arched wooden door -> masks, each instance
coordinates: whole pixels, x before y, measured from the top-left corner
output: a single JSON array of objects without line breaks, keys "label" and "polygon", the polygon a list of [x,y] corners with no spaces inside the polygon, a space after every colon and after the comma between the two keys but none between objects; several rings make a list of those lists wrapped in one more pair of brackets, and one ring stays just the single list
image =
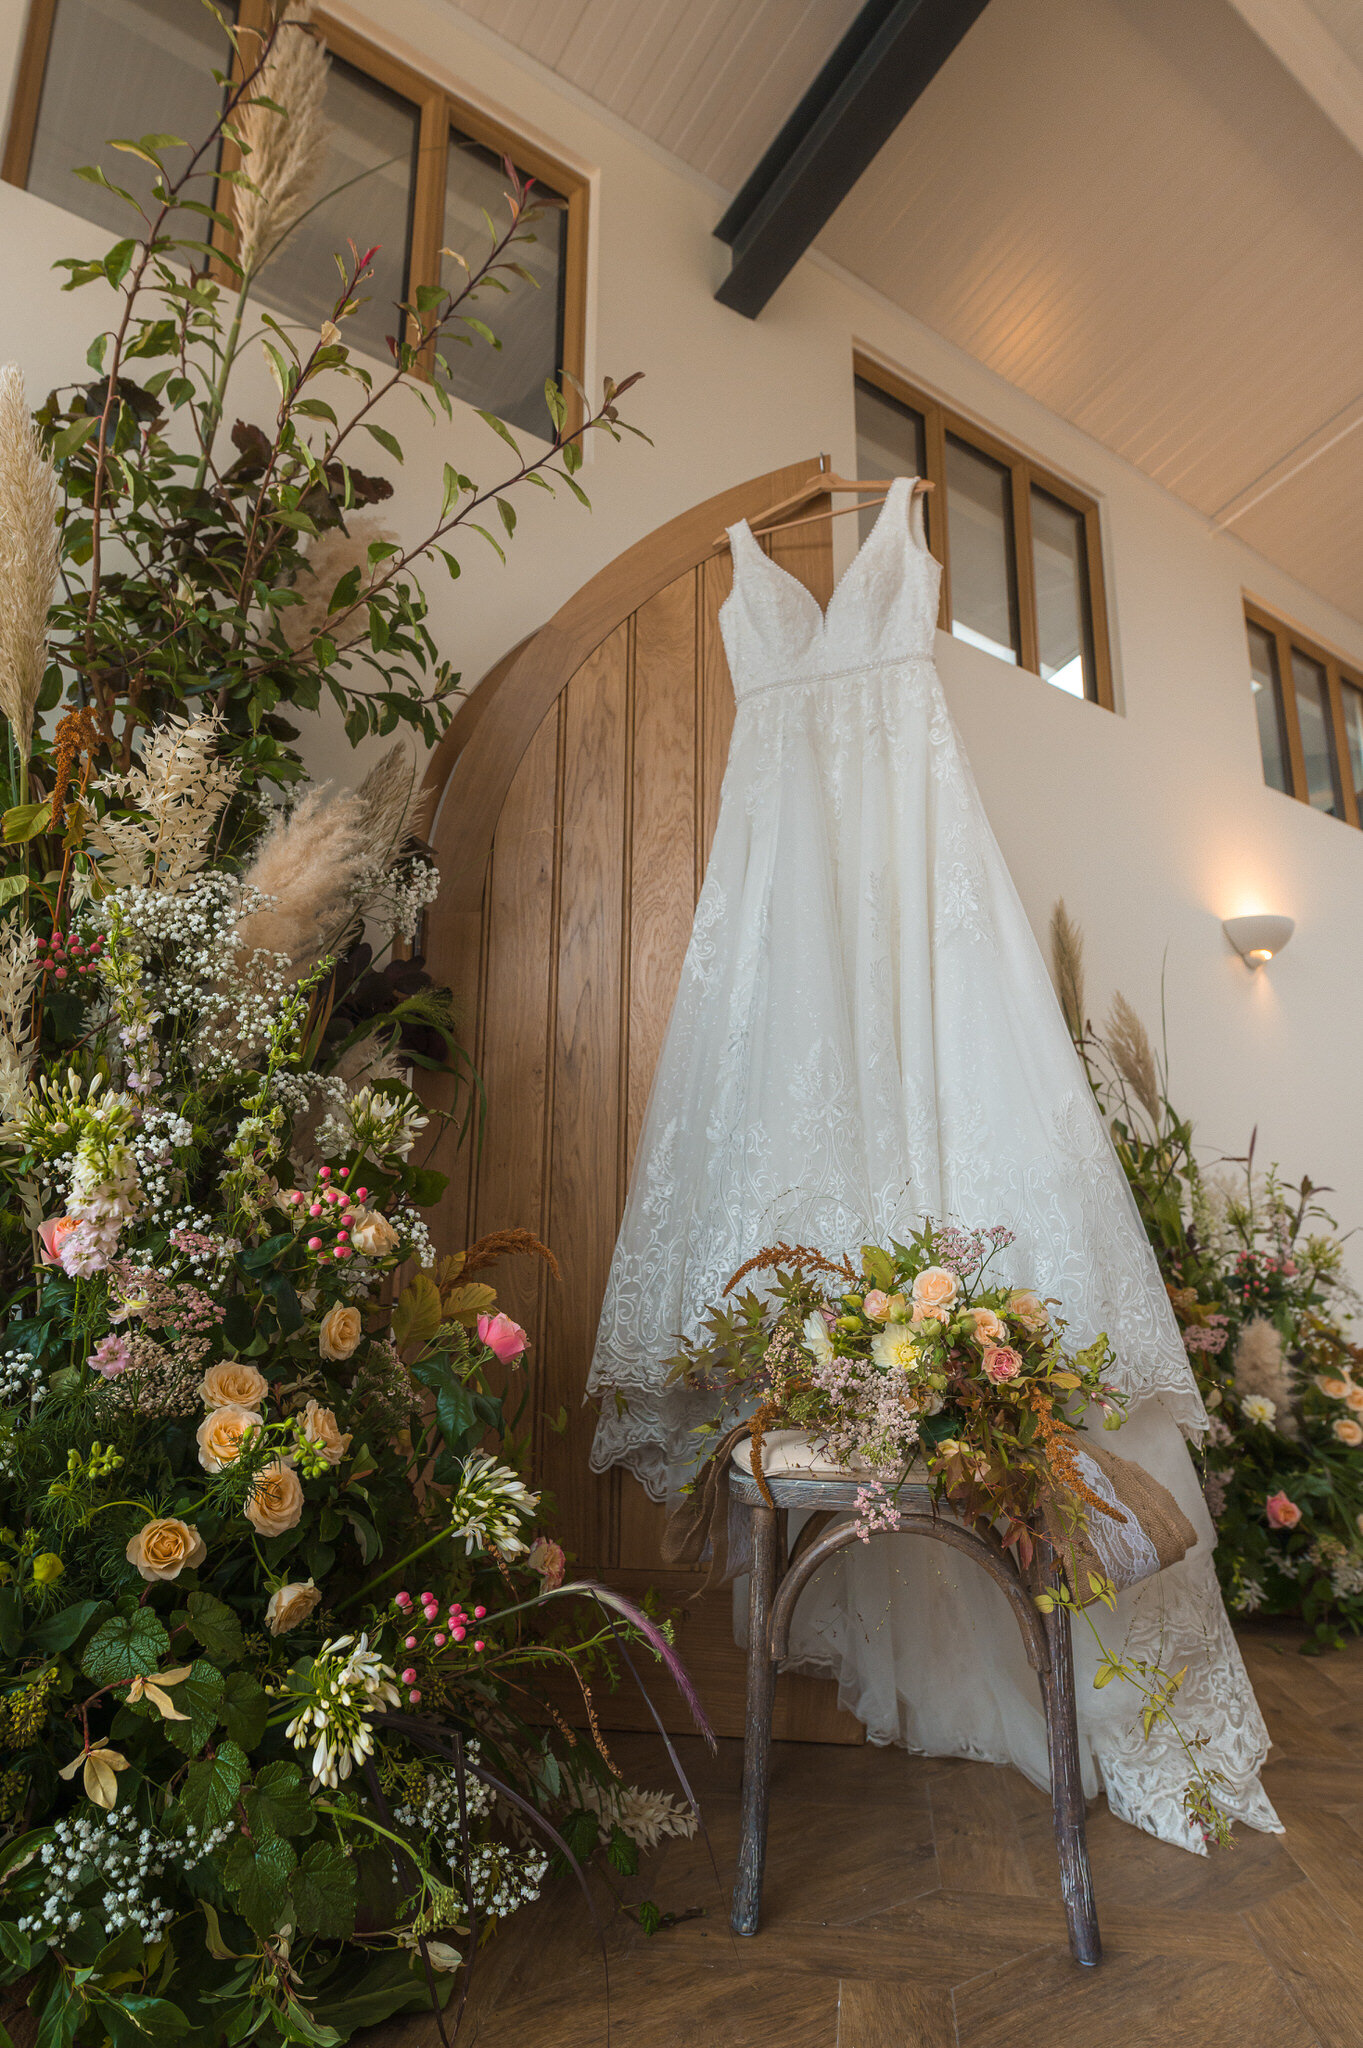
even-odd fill
[{"label": "arched wooden door", "polygon": [[[723,527],[786,496],[820,466],[812,461],[762,477],[697,507],[630,549],[491,672],[464,708],[434,766],[440,797],[433,835],[445,884],[426,933],[431,968],[460,992],[472,1054],[488,1091],[484,1143],[441,1162],[453,1176],[439,1233],[443,1249],[513,1224],[532,1228],[555,1249],[564,1275],[558,1284],[534,1261],[505,1277],[504,1304],[531,1333],[526,1419],[536,1483],[555,1500],[554,1526],[581,1570],[638,1593],[651,1585],[685,1611],[680,1642],[720,1732],[742,1732],[744,1680],[726,1592],[715,1592],[692,1614],[697,1577],[660,1569],[661,1510],[628,1473],[592,1474],[588,1461],[596,1413],[582,1397],[631,1164],[709,853],[733,716],[733,697],[716,617],[732,581],[729,555],[712,547]],[[860,1741],[862,1732],[824,1680],[785,1678],[777,1732],[813,1740]],[[832,588],[830,527],[822,523],[772,537],[776,558],[826,604]],[[639,1703],[622,1695],[598,1703],[606,1725],[639,1726]]]}]

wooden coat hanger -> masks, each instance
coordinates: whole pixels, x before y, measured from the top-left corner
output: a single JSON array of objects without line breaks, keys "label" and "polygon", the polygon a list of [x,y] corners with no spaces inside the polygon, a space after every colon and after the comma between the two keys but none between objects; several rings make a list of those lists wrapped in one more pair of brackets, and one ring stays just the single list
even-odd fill
[{"label": "wooden coat hanger", "polygon": [[[846,479],[832,472],[820,472],[793,494],[767,507],[758,517],[758,523],[748,528],[755,539],[775,530],[788,531],[813,523],[819,523],[883,500],[895,479]],[[785,521],[779,515],[796,510],[817,497],[847,492],[863,494],[860,503],[829,509],[800,520]],[[931,481],[914,479],[914,496],[925,493],[934,487]],[[728,532],[716,537],[712,545],[717,551],[730,545]],[[877,494],[866,498],[867,492]]]}]

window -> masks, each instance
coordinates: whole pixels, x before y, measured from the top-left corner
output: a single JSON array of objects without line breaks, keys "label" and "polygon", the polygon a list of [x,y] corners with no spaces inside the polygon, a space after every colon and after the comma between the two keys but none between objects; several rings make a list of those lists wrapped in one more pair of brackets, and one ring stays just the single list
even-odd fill
[{"label": "window", "polygon": [[[1093,500],[859,355],[854,361],[858,471],[863,476],[921,475],[936,486],[926,503],[928,540],[943,569],[940,623],[944,630],[1075,695],[1111,708],[1112,697],[1098,507]],[[861,513],[863,537],[874,521],[874,507]]]},{"label": "window", "polygon": [[1363,817],[1363,669],[1357,673],[1258,606],[1245,605],[1251,683],[1265,784],[1357,827]]},{"label": "window", "polygon": [[[473,309],[495,332],[502,347],[452,345],[450,387],[460,396],[536,436],[548,432],[543,386],[550,375],[582,376],[587,187],[584,180],[323,14],[317,20],[332,57],[327,90],[328,148],[319,190],[333,193],[299,222],[285,251],[261,276],[257,296],[284,320],[315,328],[331,309],[339,285],[332,252],[379,244],[367,297],[349,329],[355,345],[386,360],[396,304],[425,283],[454,283],[459,269],[442,251],[450,247],[475,263],[488,245],[484,211],[505,222],[503,156],[535,182],[534,201],[546,210],[514,254],[536,283],[503,272],[509,291],[481,293]],[[223,31],[200,0],[32,0],[3,165],[4,177],[114,232],[126,232],[127,212],[112,195],[72,174],[98,155],[112,180],[145,197],[154,173],[125,153],[101,152],[100,139],[169,131],[198,140],[210,127],[221,103],[212,70],[228,71],[232,52]],[[245,30],[265,25],[268,0],[219,0],[224,16]],[[231,187],[218,187],[218,205],[230,212]]]}]

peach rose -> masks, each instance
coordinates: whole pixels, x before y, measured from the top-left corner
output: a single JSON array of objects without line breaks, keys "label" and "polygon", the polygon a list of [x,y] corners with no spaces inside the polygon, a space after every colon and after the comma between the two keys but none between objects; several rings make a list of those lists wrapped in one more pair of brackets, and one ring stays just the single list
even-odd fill
[{"label": "peach rose", "polygon": [[382,1257],[393,1251],[399,1243],[399,1234],[390,1221],[377,1211],[357,1208],[350,1211],[349,1221],[350,1241],[356,1251],[367,1257]]},{"label": "peach rose", "polygon": [[362,1336],[362,1322],[360,1311],[355,1306],[338,1304],[328,1311],[320,1323],[318,1335],[319,1354],[324,1358],[339,1361],[348,1359],[357,1348]]},{"label": "peach rose", "polygon": [[1363,1443],[1363,1426],[1351,1417],[1343,1417],[1333,1423],[1333,1434],[1338,1441],[1350,1447],[1356,1447]]},{"label": "peach rose", "polygon": [[333,1410],[319,1405],[315,1399],[310,1399],[298,1422],[305,1436],[320,1449],[321,1454],[331,1466],[338,1465],[345,1456],[352,1441],[352,1434],[340,1432]]},{"label": "peach rose", "polygon": [[888,1318],[890,1310],[890,1296],[882,1289],[872,1289],[864,1296],[863,1307],[865,1315],[872,1320],[883,1322]]},{"label": "peach rose", "polygon": [[1281,1490],[1266,1499],[1266,1518],[1272,1528],[1293,1529],[1302,1519],[1302,1509]]},{"label": "peach rose", "polygon": [[1356,1413],[1363,1412],[1363,1388],[1353,1386],[1348,1389],[1344,1397],[1347,1407]]},{"label": "peach rose", "polygon": [[999,1385],[1012,1381],[1021,1374],[1023,1361],[1018,1353],[1010,1346],[990,1346],[985,1350],[982,1361],[984,1373],[994,1384]]},{"label": "peach rose", "polygon": [[913,1318],[916,1323],[930,1319],[945,1320],[960,1293],[957,1276],[943,1268],[929,1267],[918,1275],[912,1285]]},{"label": "peach rose", "polygon": [[257,1409],[268,1393],[268,1382],[255,1366],[247,1362],[225,1360],[210,1368],[205,1374],[199,1390],[206,1407],[213,1410],[227,1406]]},{"label": "peach rose", "polygon": [[39,1227],[38,1234],[40,1245],[40,1262],[45,1265],[61,1266],[61,1249],[67,1238],[80,1228],[80,1219],[64,1215],[44,1221]]},{"label": "peach rose", "polygon": [[277,1460],[257,1474],[251,1496],[243,1511],[261,1536],[273,1537],[294,1528],[301,1518],[304,1501],[303,1489],[296,1472],[281,1460]]},{"label": "peach rose", "polygon": [[127,1559],[146,1581],[174,1581],[184,1567],[198,1567],[207,1555],[206,1547],[196,1528],[175,1517],[159,1517],[150,1521],[129,1540],[125,1552]]},{"label": "peach rose", "polygon": [[1046,1305],[1033,1290],[1017,1289],[1011,1291],[1007,1303],[1008,1312],[1029,1334],[1038,1335],[1048,1329],[1049,1313]]},{"label": "peach rose", "polygon": [[973,1329],[975,1341],[983,1346],[1007,1346],[1008,1334],[1005,1324],[995,1312],[986,1307],[972,1311]]},{"label": "peach rose", "polygon": [[1319,1390],[1329,1398],[1337,1400],[1345,1399],[1350,1391],[1349,1382],[1339,1376],[1323,1375],[1317,1376],[1316,1383]]},{"label": "peach rose", "polygon": [[263,1427],[263,1416],[257,1411],[232,1402],[210,1410],[196,1432],[200,1463],[207,1472],[215,1473],[236,1462],[249,1435]]},{"label": "peach rose", "polygon": [[265,1618],[270,1634],[276,1636],[296,1628],[310,1616],[323,1596],[311,1579],[306,1582],[285,1584],[276,1589],[267,1603]]}]

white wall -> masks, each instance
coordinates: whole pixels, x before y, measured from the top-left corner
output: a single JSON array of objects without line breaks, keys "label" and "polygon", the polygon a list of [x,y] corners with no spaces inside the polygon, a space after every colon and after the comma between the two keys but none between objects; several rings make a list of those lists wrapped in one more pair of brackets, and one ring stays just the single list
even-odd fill
[{"label": "white wall", "polygon": [[[734,482],[824,449],[842,466],[854,460],[851,349],[860,345],[1074,478],[1102,501],[1120,715],[1080,702],[961,643],[939,636],[940,667],[993,823],[1038,934],[1060,893],[1086,933],[1092,1010],[1120,986],[1158,1035],[1161,969],[1165,969],[1173,1098],[1196,1119],[1204,1149],[1240,1153],[1257,1123],[1260,1158],[1332,1185],[1342,1222],[1363,1222],[1363,1065],[1357,1053],[1357,938],[1363,906],[1363,835],[1263,787],[1250,697],[1241,601],[1247,591],[1358,661],[1363,660],[1363,630],[1097,445],[817,257],[802,263],[756,323],[725,311],[712,298],[729,256],[711,234],[721,198],[436,0],[363,0],[334,10],[536,136],[594,177],[588,378],[645,370],[627,413],[655,442],[596,443],[583,476],[594,511],[526,492],[508,569],[476,540],[463,550],[463,579],[429,576],[435,635],[469,682],[626,546],[686,507]],[[78,379],[89,336],[106,317],[95,289],[63,296],[50,262],[97,245],[96,230],[25,194],[0,184],[0,355],[20,361],[35,399],[54,382]],[[409,448],[392,522],[410,536],[437,500],[446,455],[483,482],[500,474],[501,445],[472,415],[437,435],[414,405],[388,421]],[[1286,912],[1298,921],[1291,947],[1255,977],[1224,942],[1220,919],[1251,910]],[[354,773],[335,725],[316,731],[308,755],[321,773]],[[14,69],[19,7],[0,9],[0,62]],[[239,404],[264,412],[272,387],[250,366]]]}]

